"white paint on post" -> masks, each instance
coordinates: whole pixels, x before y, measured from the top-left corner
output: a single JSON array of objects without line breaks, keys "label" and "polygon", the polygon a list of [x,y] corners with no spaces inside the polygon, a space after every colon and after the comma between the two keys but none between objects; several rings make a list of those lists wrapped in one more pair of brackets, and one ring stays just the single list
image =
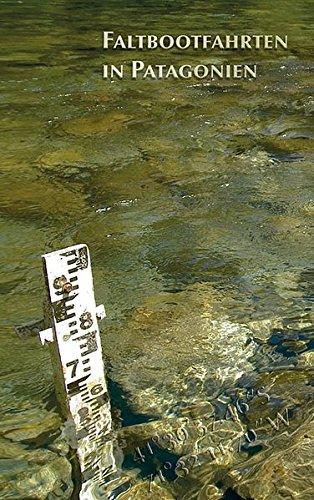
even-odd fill
[{"label": "white paint on post", "polygon": [[90,500],[96,498],[109,498],[108,484],[117,479],[115,459],[113,453],[113,445],[110,435],[112,428],[110,404],[105,376],[97,317],[100,319],[106,316],[103,305],[96,307],[94,293],[89,251],[86,245],[81,244],[43,255],[43,260],[48,290],[49,314],[52,328],[40,332],[41,343],[50,342],[53,366],[59,387],[57,395],[67,419],[67,425],[71,432],[71,444],[76,451],[81,471],[82,485],[80,493],[80,500]]}]

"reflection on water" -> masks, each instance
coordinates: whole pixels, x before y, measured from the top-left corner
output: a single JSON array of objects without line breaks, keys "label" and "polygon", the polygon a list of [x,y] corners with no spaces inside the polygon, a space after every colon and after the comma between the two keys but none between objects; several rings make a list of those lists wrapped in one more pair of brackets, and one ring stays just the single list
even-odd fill
[{"label": "reflection on water", "polygon": [[[120,498],[197,499],[214,498],[313,498],[310,464],[311,367],[313,363],[310,307],[311,299],[309,259],[311,247],[310,219],[313,212],[310,190],[312,150],[309,31],[310,3],[304,0],[275,2],[269,11],[269,2],[192,1],[94,1],[18,2],[9,0],[1,3],[2,32],[1,75],[1,195],[0,210],[2,270],[0,275],[1,335],[0,359],[1,397],[0,478],[1,498],[69,498],[73,487],[68,452],[54,400],[49,355],[34,338],[21,343],[11,327],[41,317],[42,287],[40,255],[45,251],[85,241],[93,254],[96,297],[105,303],[109,318],[103,328],[103,343],[117,416],[121,416],[117,429],[121,465],[133,478],[133,490]],[[268,33],[289,34],[289,51],[239,52],[102,52],[100,35],[103,29],[124,33]],[[168,64],[260,61],[260,77],[252,82],[212,81],[101,81],[101,65],[106,62],[118,64],[136,58]],[[135,460],[137,448],[150,455],[146,460]],[[147,452],[147,442],[153,443],[153,453]]]}]

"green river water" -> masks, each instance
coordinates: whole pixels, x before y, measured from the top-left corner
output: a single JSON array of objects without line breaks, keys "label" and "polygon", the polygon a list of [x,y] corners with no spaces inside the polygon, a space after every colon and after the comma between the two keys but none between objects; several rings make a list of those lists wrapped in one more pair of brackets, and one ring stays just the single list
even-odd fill
[{"label": "green river water", "polygon": [[[44,289],[40,254],[77,243],[87,243],[92,254],[96,300],[106,306],[108,319],[102,323],[102,343],[113,403],[121,469],[132,479],[132,488],[120,499],[309,499],[314,497],[312,458],[313,443],[312,400],[313,337],[311,333],[311,233],[313,164],[310,31],[313,3],[305,0],[252,1],[206,0],[140,1],[5,0],[0,3],[1,36],[0,117],[1,162],[0,167],[0,311],[0,499],[37,499],[72,498],[74,476],[54,396],[49,353],[34,336],[22,342],[12,327],[41,318]],[[122,33],[187,34],[230,33],[289,34],[289,50],[233,51],[104,51],[101,47],[103,29]],[[148,63],[185,64],[259,63],[257,80],[102,80],[102,63],[126,64],[132,59],[143,59]],[[156,431],[161,436],[153,456],[139,462],[133,459],[136,446],[143,448]],[[187,470],[175,475],[174,464],[180,457],[197,456],[194,468],[189,458]],[[236,418],[228,418],[228,405],[234,407],[241,401]],[[290,420],[272,426],[278,412]],[[216,424],[209,417],[215,411]]]}]

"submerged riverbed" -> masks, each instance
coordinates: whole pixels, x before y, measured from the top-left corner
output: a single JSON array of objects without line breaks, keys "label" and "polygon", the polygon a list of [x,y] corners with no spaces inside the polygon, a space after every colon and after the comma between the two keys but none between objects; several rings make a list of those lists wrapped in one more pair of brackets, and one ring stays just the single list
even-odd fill
[{"label": "submerged riverbed", "polygon": [[[311,245],[313,146],[310,44],[310,3],[304,0],[269,2],[189,1],[32,1],[4,1],[0,4],[2,48],[1,59],[1,106],[0,223],[1,229],[0,318],[0,498],[11,499],[72,498],[74,478],[62,424],[55,402],[49,353],[34,337],[21,342],[12,327],[41,318],[44,289],[40,256],[45,252],[82,242],[88,244],[91,251],[97,303],[105,303],[108,318],[101,324],[103,349],[114,409],[119,462],[125,474],[132,477],[132,489],[119,498],[123,499],[290,498],[313,499],[313,472],[311,468],[313,391],[311,379],[313,364]],[[248,52],[160,51],[102,51],[102,30],[120,33],[172,33],[276,33],[290,37],[288,50]],[[148,64],[258,64],[259,74],[255,80],[102,80],[102,65],[128,63],[135,58]],[[138,446],[146,457],[144,461],[135,454]],[[146,450],[149,441],[154,454]]]}]

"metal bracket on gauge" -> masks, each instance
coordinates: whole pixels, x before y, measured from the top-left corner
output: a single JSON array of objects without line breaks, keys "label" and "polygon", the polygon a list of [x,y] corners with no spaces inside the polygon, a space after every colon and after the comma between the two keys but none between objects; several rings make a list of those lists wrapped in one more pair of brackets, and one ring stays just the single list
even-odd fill
[{"label": "metal bracket on gauge", "polygon": [[49,344],[55,377],[56,392],[63,414],[74,431],[75,448],[80,468],[82,485],[79,498],[85,500],[110,497],[106,492],[108,483],[115,484],[119,477],[113,453],[113,444],[110,434],[112,429],[111,410],[104,370],[99,330],[97,320],[105,318],[105,310],[103,304],[96,307],[94,293],[89,250],[86,245],[81,244],[43,255],[43,263],[48,295],[45,323],[48,327],[38,333],[42,344]]}]

